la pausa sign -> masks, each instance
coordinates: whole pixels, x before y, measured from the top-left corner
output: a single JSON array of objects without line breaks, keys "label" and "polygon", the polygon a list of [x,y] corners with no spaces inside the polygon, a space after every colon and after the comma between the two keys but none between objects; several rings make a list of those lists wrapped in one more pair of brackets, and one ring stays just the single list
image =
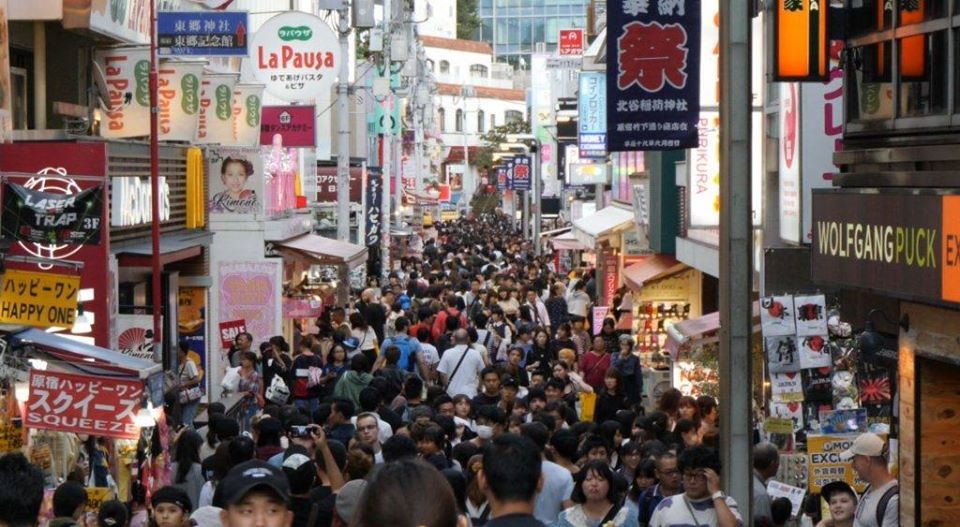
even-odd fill
[{"label": "la pausa sign", "polygon": [[290,12],[275,16],[266,21],[254,35],[253,43],[255,62],[254,69],[257,80],[265,85],[266,91],[279,98],[290,101],[308,101],[327,96],[335,78],[334,72],[340,67],[340,60],[338,39],[332,29],[320,18],[299,12]]}]

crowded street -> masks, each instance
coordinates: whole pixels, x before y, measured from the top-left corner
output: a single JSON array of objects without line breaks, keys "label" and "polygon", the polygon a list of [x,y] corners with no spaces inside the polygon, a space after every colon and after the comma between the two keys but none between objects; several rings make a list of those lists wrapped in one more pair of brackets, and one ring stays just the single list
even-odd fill
[{"label": "crowded street", "polygon": [[909,527],[957,525],[960,515],[960,389],[960,149],[959,0],[776,0],[0,0],[0,527]]}]

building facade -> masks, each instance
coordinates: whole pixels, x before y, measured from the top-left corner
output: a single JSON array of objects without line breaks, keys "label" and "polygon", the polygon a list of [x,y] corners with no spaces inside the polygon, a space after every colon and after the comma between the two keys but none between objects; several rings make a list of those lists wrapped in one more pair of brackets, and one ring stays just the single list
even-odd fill
[{"label": "building facade", "polygon": [[519,65],[522,59],[525,69],[530,66],[530,55],[536,50],[538,44],[543,43],[546,48],[539,51],[552,52],[557,50],[558,36],[561,29],[586,28],[589,0],[480,0],[478,14],[481,20],[481,25],[478,38],[492,46],[495,61]]}]

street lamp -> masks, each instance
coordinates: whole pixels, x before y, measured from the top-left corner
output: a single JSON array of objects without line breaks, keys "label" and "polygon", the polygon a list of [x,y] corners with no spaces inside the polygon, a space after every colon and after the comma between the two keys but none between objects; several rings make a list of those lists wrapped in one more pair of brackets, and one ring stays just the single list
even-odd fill
[{"label": "street lamp", "polygon": [[541,253],[540,235],[542,216],[541,205],[542,199],[542,184],[540,173],[542,143],[535,135],[529,134],[507,134],[506,137],[510,144],[515,144],[524,146],[527,150],[535,155],[532,172],[533,183],[532,204],[534,211],[533,233],[532,237],[534,245],[534,254],[539,257]]}]

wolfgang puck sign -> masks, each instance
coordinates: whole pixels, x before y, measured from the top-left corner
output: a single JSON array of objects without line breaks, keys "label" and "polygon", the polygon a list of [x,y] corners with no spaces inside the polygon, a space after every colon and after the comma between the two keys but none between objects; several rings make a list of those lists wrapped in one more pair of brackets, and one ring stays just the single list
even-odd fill
[{"label": "wolfgang puck sign", "polygon": [[960,195],[944,195],[903,190],[886,190],[879,193],[867,193],[854,190],[823,189],[813,192],[812,278],[817,282],[878,292],[901,298],[937,303],[960,304]]}]

